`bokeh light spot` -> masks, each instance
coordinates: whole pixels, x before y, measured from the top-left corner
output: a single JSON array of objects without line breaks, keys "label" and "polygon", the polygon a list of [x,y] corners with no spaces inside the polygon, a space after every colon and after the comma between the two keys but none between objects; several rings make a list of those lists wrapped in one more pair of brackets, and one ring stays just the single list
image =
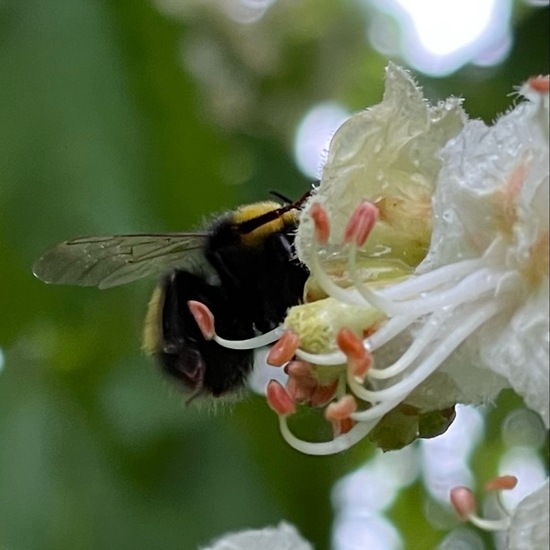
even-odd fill
[{"label": "bokeh light spot", "polygon": [[295,136],[294,153],[296,163],[300,170],[308,177],[319,179],[321,174],[329,144],[333,134],[338,128],[349,116],[349,112],[342,106],[335,102],[324,102],[313,106],[303,118],[298,126]]},{"label": "bokeh light spot", "polygon": [[418,454],[415,446],[410,446],[403,449],[389,453],[378,452],[362,467],[341,479],[334,487],[332,493],[332,502],[336,515],[333,533],[333,547],[337,550],[350,550],[360,548],[367,548],[375,550],[397,550],[403,548],[403,542],[400,534],[383,514],[392,505],[401,490],[415,481],[419,474]]},{"label": "bokeh light spot", "polygon": [[450,488],[459,485],[473,486],[474,480],[469,464],[470,456],[483,435],[484,427],[484,418],[477,408],[469,406],[456,405],[456,417],[453,423],[445,433],[435,438],[421,441],[422,464],[424,483],[429,494],[437,501],[448,504]]},{"label": "bokeh light spot", "polygon": [[510,412],[505,419],[502,425],[502,437],[504,444],[510,447],[517,446],[526,446],[538,449],[546,442],[546,431],[542,420],[538,414],[525,408],[521,408]]},{"label": "bokeh light spot", "polygon": [[[434,76],[442,76],[452,73],[467,63],[481,64],[485,66],[497,64],[507,56],[511,45],[511,35],[510,26],[511,0],[427,0],[420,2],[413,0],[370,0],[370,4],[376,12],[391,16],[400,28],[400,39],[394,39],[399,49],[399,54],[414,68],[426,74]],[[384,33],[380,26],[369,28],[369,39],[374,48],[379,49],[380,43],[380,35]],[[389,28],[389,33],[395,36],[395,29]]]}]

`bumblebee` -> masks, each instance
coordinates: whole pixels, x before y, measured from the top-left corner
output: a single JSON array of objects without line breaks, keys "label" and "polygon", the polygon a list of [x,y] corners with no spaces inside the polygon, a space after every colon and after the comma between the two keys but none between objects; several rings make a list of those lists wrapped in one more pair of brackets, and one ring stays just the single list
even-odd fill
[{"label": "bumblebee", "polygon": [[307,198],[308,193],[298,201],[281,205],[273,200],[243,206],[216,219],[205,232],[189,233],[139,234],[79,238],[61,243],[44,253],[33,266],[34,276],[47,283],[97,287],[103,289],[125,284],[149,276],[160,276],[161,280],[150,301],[145,321],[143,346],[146,352],[156,358],[162,369],[191,393],[191,397],[227,395],[243,388],[253,366],[253,350],[228,349],[205,337],[190,307],[189,302],[201,302],[213,315],[216,333],[227,340],[243,340],[271,330],[282,322],[288,308],[301,302],[308,270],[295,256],[294,240],[299,210]]}]

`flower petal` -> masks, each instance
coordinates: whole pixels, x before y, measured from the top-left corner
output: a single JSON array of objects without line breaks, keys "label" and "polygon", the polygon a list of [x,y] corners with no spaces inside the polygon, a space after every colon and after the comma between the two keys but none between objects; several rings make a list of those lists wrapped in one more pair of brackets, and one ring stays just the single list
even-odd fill
[{"label": "flower petal", "polygon": [[525,550],[546,549],[550,546],[548,525],[549,521],[549,483],[548,479],[541,487],[523,499],[519,504],[514,514],[508,536],[508,550]]},{"label": "flower petal", "polygon": [[[362,199],[373,201],[379,208],[381,217],[364,248],[368,255],[397,258],[414,267],[424,256],[428,246],[431,232],[431,197],[441,162],[435,153],[463,127],[466,117],[459,98],[450,98],[434,107],[428,103],[409,72],[391,63],[387,66],[385,94],[381,103],[350,118],[337,131],[331,143],[320,187],[310,202],[319,202],[328,211],[332,227],[330,243],[338,245],[353,211]],[[298,255],[307,264],[313,232],[307,204],[303,211],[297,238]]]},{"label": "flower petal", "polygon": [[426,273],[445,265],[468,258],[482,258],[486,265],[521,276],[508,298],[508,308],[485,325],[468,343],[481,360],[481,365],[506,378],[513,389],[525,399],[527,405],[539,413],[549,427],[549,386],[548,245],[548,184],[549,180],[548,113],[548,94],[535,93],[525,85],[521,90],[528,98],[489,127],[480,121],[469,121],[461,133],[447,144],[442,153],[443,162],[434,198],[434,227],[430,249],[426,258],[418,268],[416,273]]},{"label": "flower petal", "polygon": [[281,522],[277,527],[268,527],[261,529],[255,529],[240,531],[242,532],[227,535],[220,539],[210,546],[204,548],[201,550],[257,550],[262,548],[272,550],[313,550],[313,547],[301,537],[295,527],[285,522]]}]

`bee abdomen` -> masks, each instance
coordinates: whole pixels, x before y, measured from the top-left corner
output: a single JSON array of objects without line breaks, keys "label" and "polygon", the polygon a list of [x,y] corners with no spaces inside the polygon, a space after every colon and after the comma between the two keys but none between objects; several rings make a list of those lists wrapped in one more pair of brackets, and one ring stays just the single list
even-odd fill
[{"label": "bee abdomen", "polygon": [[175,270],[167,276],[159,287],[154,292],[149,305],[144,334],[144,348],[155,357],[164,371],[191,392],[209,394],[218,396],[242,386],[253,366],[253,353],[249,351],[233,350],[219,346],[215,341],[205,340],[187,304],[188,300],[195,300],[205,304],[214,313],[217,327],[227,338],[243,339],[253,336],[252,322],[246,319],[237,320],[235,311],[231,311],[232,305],[220,287],[211,285],[201,277],[187,271]]}]

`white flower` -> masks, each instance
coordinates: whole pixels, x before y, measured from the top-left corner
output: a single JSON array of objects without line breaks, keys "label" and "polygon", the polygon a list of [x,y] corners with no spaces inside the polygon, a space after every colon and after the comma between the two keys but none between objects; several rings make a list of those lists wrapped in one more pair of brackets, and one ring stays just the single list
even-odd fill
[{"label": "white flower", "polygon": [[[405,269],[416,266],[424,257],[429,244],[432,225],[431,214],[431,199],[441,165],[438,153],[448,140],[460,132],[466,120],[466,116],[461,106],[462,100],[452,97],[433,106],[427,101],[409,73],[391,62],[386,71],[386,89],[381,103],[351,117],[336,132],[330,145],[321,183],[313,200],[322,204],[331,219],[332,229],[328,242],[341,248],[341,237],[351,215],[361,200],[367,198],[377,202],[382,217],[362,250],[372,258],[388,262],[390,266]],[[296,244],[299,257],[307,264],[311,264],[311,244],[314,237],[312,223],[306,207],[301,218]]]},{"label": "white flower", "polygon": [[[492,400],[503,387],[512,387],[549,427],[549,199],[549,77],[535,77],[521,87],[519,104],[488,127],[481,121],[467,121],[459,100],[452,98],[431,107],[407,72],[391,64],[386,71],[386,89],[382,103],[349,119],[333,137],[320,186],[303,211],[296,240],[299,256],[312,272],[305,293],[307,303],[290,309],[285,322],[285,331],[268,356],[268,363],[285,366],[289,378],[286,387],[273,379],[267,386],[267,401],[279,416],[281,431],[288,443],[302,452],[319,455],[343,451],[370,434],[383,449],[402,446],[420,436],[434,436],[449,427],[455,403],[478,403]],[[462,517],[486,529],[506,530],[511,550],[548,547],[548,484],[524,498],[513,512],[505,511],[498,521],[478,518],[472,492],[463,486],[452,490],[451,500]],[[323,408],[334,429],[334,439],[320,443],[307,442],[294,436],[287,423],[299,403]],[[494,479],[492,490],[510,489],[517,481],[511,475]],[[268,343],[273,335],[254,338],[254,343]]]},{"label": "white flower", "polygon": [[518,505],[511,518],[510,525],[508,532],[508,550],[534,550],[539,549],[543,550],[549,548],[550,543],[548,526],[549,520],[549,485],[548,480],[541,487],[524,498]]},{"label": "white flower", "polygon": [[479,258],[478,277],[480,284],[487,283],[489,292],[484,300],[478,292],[472,306],[486,307],[500,302],[498,313],[482,325],[473,343],[483,365],[506,378],[515,391],[525,399],[527,405],[539,413],[548,428],[549,422],[548,372],[548,190],[549,186],[548,107],[548,91],[535,89],[527,82],[519,92],[527,99],[489,128],[479,121],[471,121],[456,139],[451,141],[443,151],[444,164],[439,177],[434,202],[434,228],[429,254],[417,272],[427,273],[443,266],[449,269],[462,259]]},{"label": "white flower", "polygon": [[[456,97],[431,107],[408,73],[390,63],[386,73],[386,89],[382,103],[347,120],[333,137],[320,186],[303,210],[296,239],[298,254],[312,273],[305,292],[307,304],[291,308],[285,321],[286,331],[267,357],[272,365],[286,364],[287,387],[273,380],[267,387],[268,402],[279,415],[282,434],[292,446],[308,454],[330,454],[347,448],[375,430],[375,439],[382,448],[398,448],[417,438],[438,435],[451,423],[455,403],[481,403],[493,399],[503,387],[513,387],[549,426],[548,367],[548,179],[548,78],[534,77],[519,90],[524,100],[489,128],[481,121],[468,121]],[[296,402],[325,408],[325,416],[334,426],[334,440],[318,444],[298,440],[288,428],[287,418],[294,413]],[[244,342],[228,342],[218,338],[219,344],[234,347],[265,345],[281,334],[279,329]]]},{"label": "white flower", "polygon": [[465,487],[456,487],[451,490],[450,500],[461,519],[468,521],[480,528],[489,531],[497,531],[504,532],[503,540],[507,550],[544,550],[548,548],[550,543],[548,526],[549,514],[549,486],[548,479],[540,486],[532,492],[526,495],[512,510],[508,510],[503,504],[498,491],[509,490],[514,488],[517,482],[516,478],[512,476],[502,476],[490,481],[486,484],[486,491],[496,491],[495,508],[500,517],[493,519],[482,518],[477,513],[477,503],[471,490]]},{"label": "white flower", "polygon": [[[466,121],[458,100],[452,99],[431,108],[406,72],[390,64],[383,103],[348,120],[334,136],[319,190],[305,207],[297,237],[298,253],[311,270],[313,280],[307,295],[316,301],[291,309],[284,324],[294,335],[283,339],[275,357],[297,356],[296,377],[288,399],[274,382],[267,400],[280,413],[282,433],[290,444],[306,453],[329,454],[349,447],[370,433],[386,414],[407,404],[418,417],[463,402],[485,402],[509,384],[548,423],[548,82],[541,77],[530,80],[519,91],[525,99],[489,128],[480,121]],[[312,444],[298,439],[289,431],[286,419],[293,412],[292,399],[320,406],[332,397],[339,398],[326,409],[326,417],[337,426],[333,441]],[[306,392],[314,379],[327,390],[320,399]],[[286,342],[288,353],[280,353]]]},{"label": "white flower", "polygon": [[268,527],[261,529],[256,529],[246,530],[225,536],[203,550],[256,550],[260,549],[279,550],[313,550],[313,547],[301,537],[295,527],[282,521],[277,527]]}]

